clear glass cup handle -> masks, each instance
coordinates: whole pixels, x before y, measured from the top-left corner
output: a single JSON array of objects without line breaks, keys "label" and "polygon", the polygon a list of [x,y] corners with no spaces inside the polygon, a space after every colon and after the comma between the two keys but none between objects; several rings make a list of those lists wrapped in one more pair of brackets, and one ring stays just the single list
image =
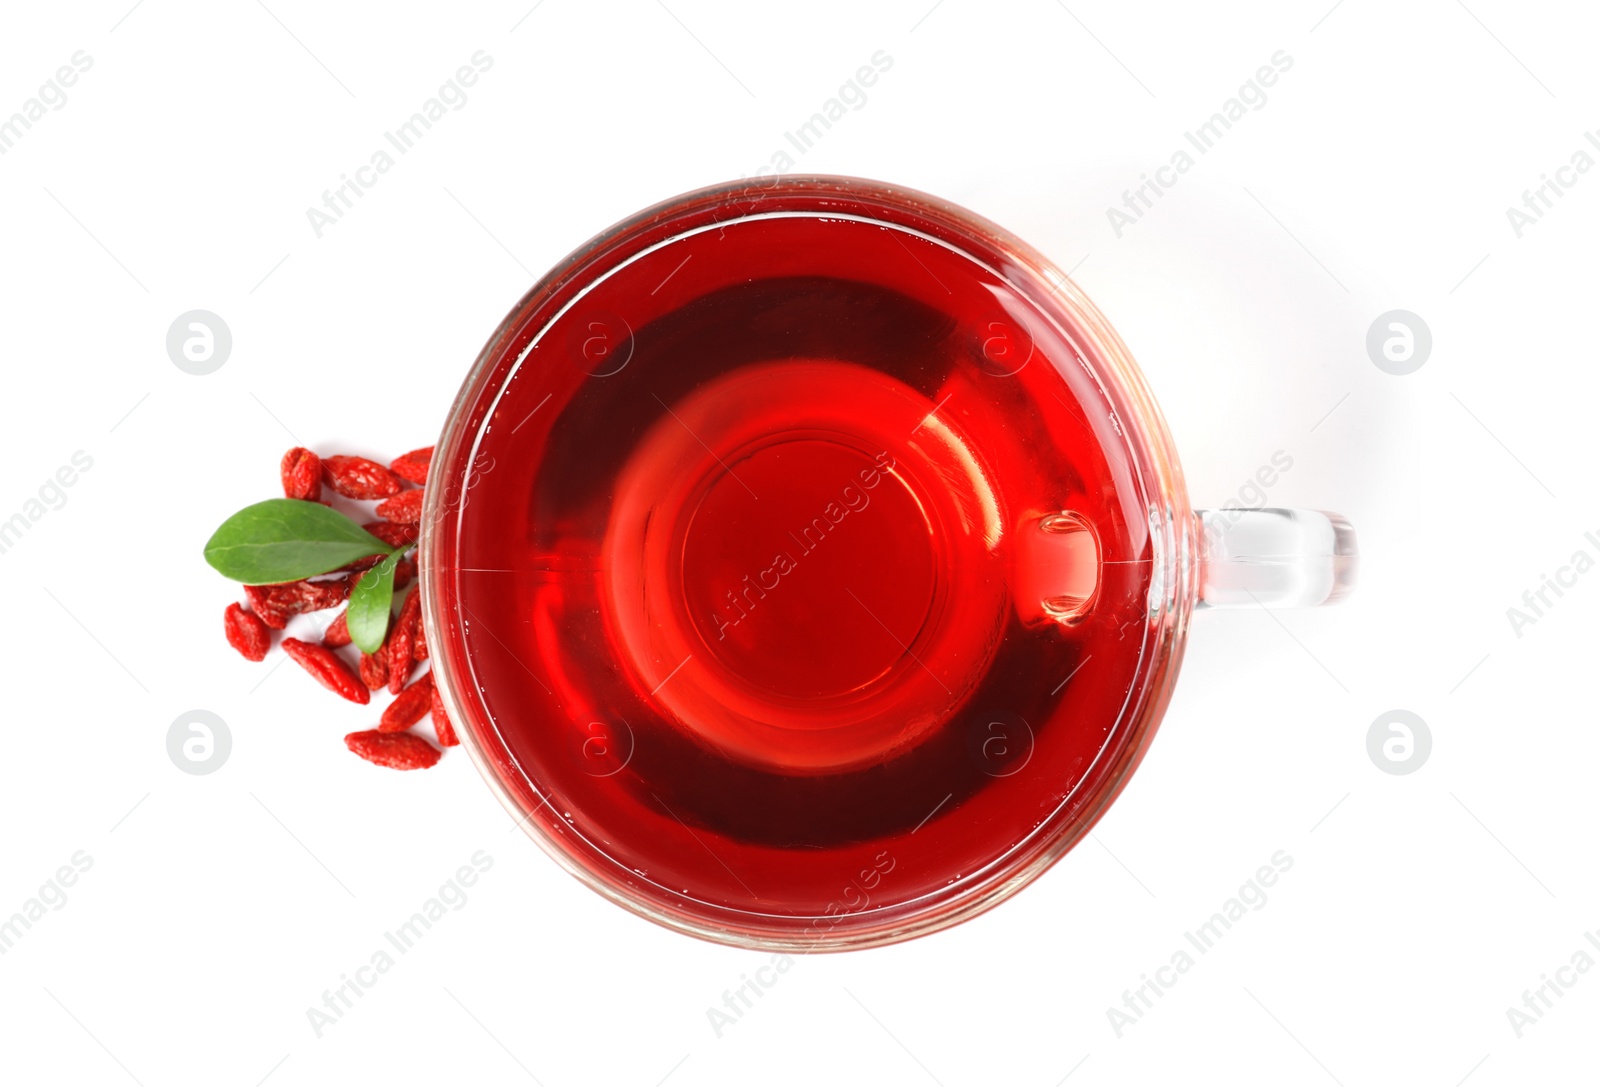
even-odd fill
[{"label": "clear glass cup handle", "polygon": [[1255,607],[1306,607],[1337,602],[1353,589],[1359,564],[1355,532],[1343,516],[1314,510],[1290,508],[1196,510],[1199,544],[1199,607],[1222,608]]}]

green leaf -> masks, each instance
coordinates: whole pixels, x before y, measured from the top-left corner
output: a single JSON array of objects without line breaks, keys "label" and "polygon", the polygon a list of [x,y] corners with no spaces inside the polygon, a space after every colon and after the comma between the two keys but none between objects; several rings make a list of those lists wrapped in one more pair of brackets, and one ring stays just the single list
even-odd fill
[{"label": "green leaf", "polygon": [[353,643],[366,654],[376,653],[384,642],[390,620],[396,567],[403,553],[397,550],[381,562],[364,573],[351,592],[346,613],[346,622]]},{"label": "green leaf", "polygon": [[205,560],[225,577],[248,584],[268,584],[293,581],[335,570],[353,561],[376,554],[390,554],[396,550],[341,513],[315,502],[283,498],[264,501],[240,510],[219,527],[205,546]]}]

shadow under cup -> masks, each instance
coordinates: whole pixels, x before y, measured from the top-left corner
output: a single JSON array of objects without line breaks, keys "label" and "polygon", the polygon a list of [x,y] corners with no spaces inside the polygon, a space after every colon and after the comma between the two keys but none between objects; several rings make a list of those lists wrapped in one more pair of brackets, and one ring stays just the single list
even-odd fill
[{"label": "shadow under cup", "polygon": [[604,896],[672,929],[740,946],[809,951],[871,946],[926,933],[974,915],[1024,886],[1088,832],[1138,762],[1168,699],[1195,590],[1196,527],[1163,423],[1126,350],[1089,301],[1055,267],[995,226],[926,195],[848,178],[809,178],[702,190],[652,208],[586,244],[531,290],[490,340],[459,395],[432,463],[422,548],[425,612],[436,677],[463,742],[527,832],[562,865]]}]

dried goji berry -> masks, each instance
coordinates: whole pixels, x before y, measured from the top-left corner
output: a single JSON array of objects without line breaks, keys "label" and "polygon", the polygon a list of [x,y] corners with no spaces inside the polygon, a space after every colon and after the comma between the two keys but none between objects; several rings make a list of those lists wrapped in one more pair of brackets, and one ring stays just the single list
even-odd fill
[{"label": "dried goji berry", "polygon": [[352,584],[346,576],[286,583],[295,587],[300,596],[306,603],[306,610],[313,611],[334,607],[348,599]]},{"label": "dried goji berry", "polygon": [[433,685],[431,673],[426,673],[402,691],[383,711],[378,728],[382,732],[392,732],[405,730],[422,719],[430,710]]},{"label": "dried goji berry", "polygon": [[[394,579],[394,589],[399,590],[409,584],[416,575],[416,565],[412,559],[406,558],[397,561]],[[340,572],[346,572],[357,575],[368,570],[388,556],[380,554],[361,559],[339,568]],[[360,577],[354,577],[351,582],[358,581]]]},{"label": "dried goji berry", "polygon": [[425,484],[433,450],[432,446],[410,451],[389,463],[391,471],[402,478],[419,485]]},{"label": "dried goji berry", "polygon": [[341,612],[325,630],[322,639],[322,644],[329,648],[338,648],[351,644],[352,639],[347,627],[347,612]]},{"label": "dried goji berry", "polygon": [[346,579],[328,579],[319,581],[300,581],[258,586],[245,586],[245,593],[255,614],[269,627],[282,630],[294,615],[336,607],[349,597],[350,585]]},{"label": "dried goji berry", "polygon": [[225,611],[225,633],[229,644],[248,660],[259,662],[263,660],[270,647],[272,637],[266,626],[259,617],[246,610],[238,603],[229,605]]},{"label": "dried goji berry", "polygon": [[289,583],[297,586],[302,597],[307,603],[309,611],[315,611],[337,606],[348,599],[353,583],[349,577],[332,577],[293,583]]},{"label": "dried goji berry", "polygon": [[388,674],[387,654],[381,646],[377,654],[361,654],[358,664],[358,673],[363,683],[372,691],[382,688],[387,684]]},{"label": "dried goji berry", "polygon": [[415,524],[421,521],[424,491],[419,489],[404,491],[393,497],[380,502],[376,508],[377,515],[387,521],[399,524]]},{"label": "dried goji berry", "polygon": [[365,705],[371,700],[369,690],[348,664],[329,649],[287,637],[282,644],[283,649],[303,668],[329,690],[353,702]]},{"label": "dried goji berry", "polygon": [[300,446],[289,450],[282,459],[280,467],[283,490],[287,498],[320,502],[322,490],[321,459],[313,452]]},{"label": "dried goji berry", "polygon": [[348,734],[345,738],[347,748],[364,759],[377,765],[402,770],[433,767],[440,759],[441,751],[421,737],[409,732],[381,732],[376,729]]},{"label": "dried goji berry", "polygon": [[376,521],[363,524],[365,530],[393,547],[407,547],[417,542],[420,530],[417,524],[401,524],[385,521]]},{"label": "dried goji berry", "polygon": [[330,456],[322,459],[323,478],[336,492],[350,498],[365,500],[388,498],[400,492],[402,483],[395,475],[381,465],[365,458],[349,456]]},{"label": "dried goji berry", "polygon": [[425,631],[425,624],[419,620],[417,624],[412,654],[414,661],[421,662],[428,660],[429,654]]},{"label": "dried goji berry", "polygon": [[390,631],[386,644],[382,651],[388,657],[388,688],[391,694],[400,694],[412,670],[415,633],[420,614],[420,590],[410,593],[402,605]]},{"label": "dried goji berry", "polygon": [[455,746],[460,743],[445,710],[437,684],[432,684],[431,717],[439,744],[443,747]]},{"label": "dried goji berry", "polygon": [[285,629],[290,618],[304,610],[298,594],[291,592],[285,593],[280,586],[247,586],[244,590],[252,610],[265,625],[273,629]]}]

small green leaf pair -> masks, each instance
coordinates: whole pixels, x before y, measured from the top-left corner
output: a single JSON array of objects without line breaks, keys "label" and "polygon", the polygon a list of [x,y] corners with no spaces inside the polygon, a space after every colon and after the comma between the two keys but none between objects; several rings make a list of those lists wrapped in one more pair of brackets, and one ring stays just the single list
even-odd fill
[{"label": "small green leaf pair", "polygon": [[209,565],[228,578],[251,586],[295,581],[334,571],[356,560],[381,553],[387,557],[363,574],[350,594],[346,620],[353,643],[365,653],[376,653],[386,637],[392,604],[395,570],[407,547],[394,547],[368,532],[346,516],[320,503],[279,497],[248,506],[224,521],[206,544],[204,554]]}]

